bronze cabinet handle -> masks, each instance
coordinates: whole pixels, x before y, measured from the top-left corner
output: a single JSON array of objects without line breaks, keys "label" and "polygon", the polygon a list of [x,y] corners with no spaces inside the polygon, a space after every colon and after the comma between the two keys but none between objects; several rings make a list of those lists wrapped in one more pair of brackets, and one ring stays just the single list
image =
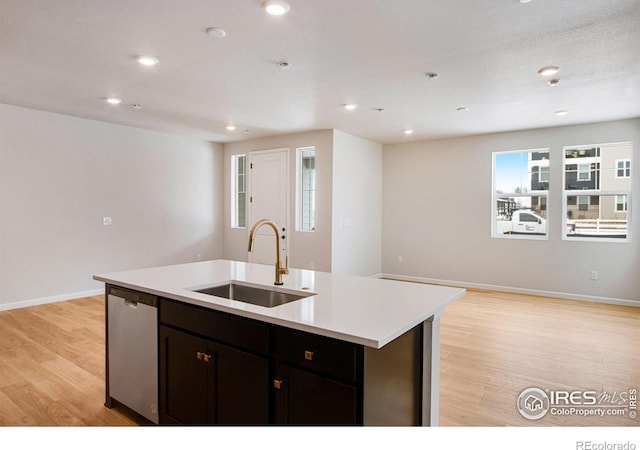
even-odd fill
[{"label": "bronze cabinet handle", "polygon": [[281,389],[286,380],[281,380],[276,379],[273,383],[274,388],[279,389]]},{"label": "bronze cabinet handle", "polygon": [[305,350],[304,355],[305,360],[307,360],[312,361],[315,353],[316,352],[312,351]]}]

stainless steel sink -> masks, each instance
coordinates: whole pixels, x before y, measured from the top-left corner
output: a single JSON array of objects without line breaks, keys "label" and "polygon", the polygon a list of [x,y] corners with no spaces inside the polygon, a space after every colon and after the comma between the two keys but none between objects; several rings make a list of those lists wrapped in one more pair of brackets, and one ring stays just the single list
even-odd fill
[{"label": "stainless steel sink", "polygon": [[281,305],[307,297],[315,294],[310,292],[308,293],[293,293],[253,287],[235,283],[231,283],[217,286],[193,290],[197,292],[252,304],[269,308]]}]

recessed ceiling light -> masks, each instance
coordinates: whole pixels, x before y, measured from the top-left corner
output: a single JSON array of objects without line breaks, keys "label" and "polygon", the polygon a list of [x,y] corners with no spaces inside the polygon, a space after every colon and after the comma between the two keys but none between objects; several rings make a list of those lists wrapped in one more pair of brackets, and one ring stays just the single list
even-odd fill
[{"label": "recessed ceiling light", "polygon": [[224,29],[216,27],[210,27],[205,30],[207,34],[213,37],[218,38],[222,38],[226,36],[226,32]]},{"label": "recessed ceiling light", "polygon": [[284,1],[278,0],[267,0],[262,3],[262,7],[264,8],[266,12],[272,15],[279,16],[286,14],[290,9],[290,5]]},{"label": "recessed ceiling light", "polygon": [[290,67],[290,63],[286,61],[282,60],[284,61],[278,61],[277,64],[280,68],[284,69],[288,69]]},{"label": "recessed ceiling light", "polygon": [[352,111],[356,109],[358,105],[356,104],[345,104],[343,105],[346,110]]},{"label": "recessed ceiling light", "polygon": [[570,113],[569,112],[568,110],[557,110],[559,111],[555,111],[555,114],[559,116],[564,116]]},{"label": "recessed ceiling light", "polygon": [[560,80],[556,79],[552,79],[547,82],[547,84],[550,86],[555,86],[559,84],[560,82]]},{"label": "recessed ceiling light", "polygon": [[141,105],[136,103],[136,104],[131,105],[133,109],[140,109],[142,108]]},{"label": "recessed ceiling light", "polygon": [[158,58],[151,56],[146,55],[144,56],[140,56],[136,59],[141,65],[148,66],[154,66],[158,64],[159,62]]},{"label": "recessed ceiling light", "polygon": [[230,131],[234,131],[236,130],[236,126],[230,124],[226,126],[226,130]]},{"label": "recessed ceiling light", "polygon": [[122,101],[122,99],[117,97],[109,97],[105,99],[109,104],[116,105],[121,103]]},{"label": "recessed ceiling light", "polygon": [[402,132],[406,135],[410,135],[414,133],[414,130],[412,129],[406,129]]},{"label": "recessed ceiling light", "polygon": [[439,75],[436,73],[431,72],[427,72],[425,75],[426,77],[430,79],[434,79],[438,77]]},{"label": "recessed ceiling light", "polygon": [[468,107],[462,106],[463,107],[459,107],[455,110],[460,111],[468,111],[469,109]]},{"label": "recessed ceiling light", "polygon": [[540,69],[537,73],[542,76],[551,76],[555,74],[559,71],[559,67],[555,66],[548,66]]},{"label": "recessed ceiling light", "polygon": [[521,4],[525,4],[531,2],[531,0],[520,0],[519,1]]}]

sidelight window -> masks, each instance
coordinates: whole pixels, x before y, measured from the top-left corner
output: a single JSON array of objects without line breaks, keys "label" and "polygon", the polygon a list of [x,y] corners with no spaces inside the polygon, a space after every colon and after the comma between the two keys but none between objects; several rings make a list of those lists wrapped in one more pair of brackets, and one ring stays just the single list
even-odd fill
[{"label": "sidelight window", "polygon": [[296,186],[297,184],[296,195],[297,199],[296,206],[297,211],[296,218],[296,231],[306,231],[310,232],[315,230],[315,197],[316,175],[315,147],[304,147],[297,149],[297,167]]},{"label": "sidelight window", "polygon": [[247,199],[246,188],[246,155],[231,155],[231,228],[246,228],[246,203]]}]

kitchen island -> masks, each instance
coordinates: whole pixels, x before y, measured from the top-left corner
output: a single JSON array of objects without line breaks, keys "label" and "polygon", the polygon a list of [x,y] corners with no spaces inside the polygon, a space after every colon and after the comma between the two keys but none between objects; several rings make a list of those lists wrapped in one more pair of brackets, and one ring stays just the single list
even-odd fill
[{"label": "kitchen island", "polygon": [[[93,277],[107,284],[107,305],[121,292],[157,298],[157,333],[159,392],[159,423],[188,424],[212,423],[235,424],[292,423],[297,424],[437,425],[439,376],[439,318],[446,306],[465,294],[462,289],[296,269],[283,277],[283,286],[274,286],[274,270],[272,266],[225,260],[215,260],[99,275]],[[278,306],[267,307],[205,293],[210,288],[230,283],[303,297]],[[110,369],[120,358],[109,341],[115,340],[117,333],[107,334],[107,407],[114,401],[132,407],[115,396],[111,396]],[[114,319],[107,306],[107,329]]]}]

